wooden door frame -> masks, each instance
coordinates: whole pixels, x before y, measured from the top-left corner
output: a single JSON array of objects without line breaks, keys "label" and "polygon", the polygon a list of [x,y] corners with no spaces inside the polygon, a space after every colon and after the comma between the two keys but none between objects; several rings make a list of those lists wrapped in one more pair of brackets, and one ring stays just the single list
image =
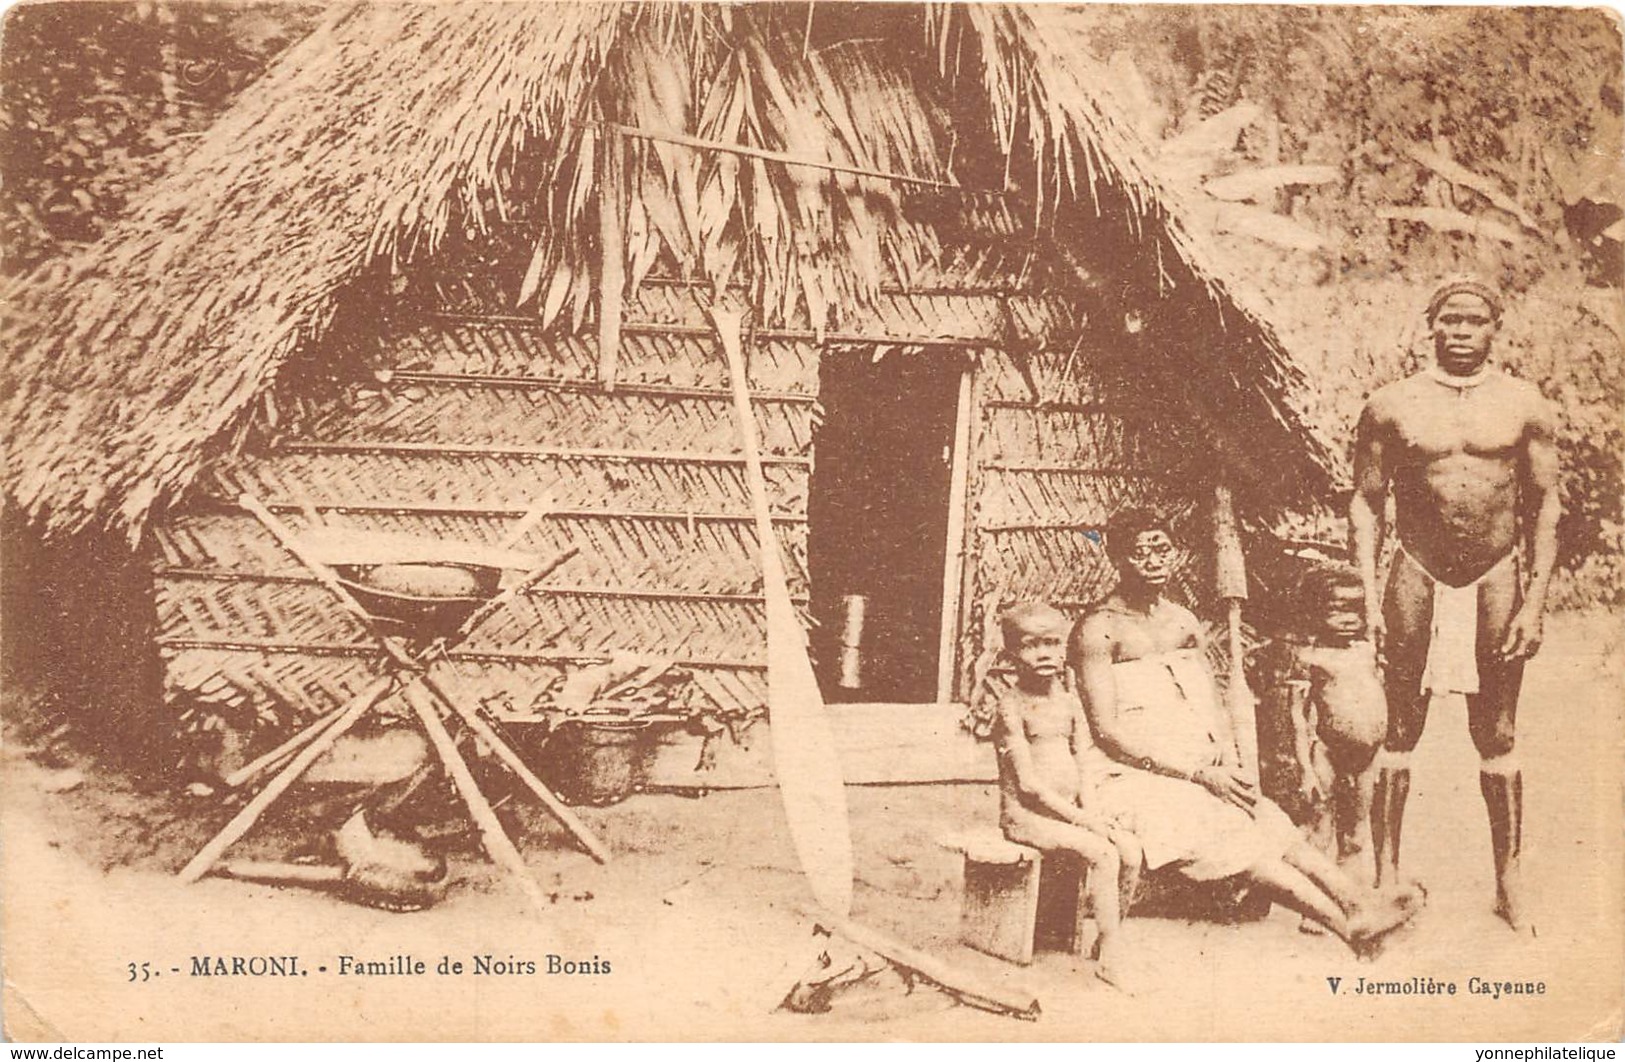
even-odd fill
[{"label": "wooden door frame", "polygon": [[975,413],[974,390],[977,366],[973,360],[962,368],[959,380],[951,458],[949,505],[941,601],[936,692],[936,703],[943,704],[953,700],[957,649],[965,582],[970,501],[969,486],[971,465],[972,419]]}]

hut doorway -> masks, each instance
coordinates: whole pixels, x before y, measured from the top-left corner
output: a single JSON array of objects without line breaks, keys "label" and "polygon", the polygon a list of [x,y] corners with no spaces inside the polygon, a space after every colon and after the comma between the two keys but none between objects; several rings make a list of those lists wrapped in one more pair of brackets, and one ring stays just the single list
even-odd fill
[{"label": "hut doorway", "polygon": [[819,679],[828,701],[926,703],[937,700],[943,623],[943,595],[960,385],[966,370],[958,361],[930,354],[890,352],[878,357],[874,347],[827,351],[821,362],[820,399],[825,416],[816,436],[816,454],[808,498],[808,557]]}]

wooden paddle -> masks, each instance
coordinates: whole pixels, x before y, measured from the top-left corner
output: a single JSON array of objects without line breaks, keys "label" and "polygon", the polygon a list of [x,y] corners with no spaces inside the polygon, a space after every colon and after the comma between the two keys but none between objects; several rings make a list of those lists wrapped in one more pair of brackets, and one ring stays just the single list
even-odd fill
[{"label": "wooden paddle", "polygon": [[760,543],[767,630],[768,710],[775,773],[793,844],[816,901],[833,916],[844,920],[850,912],[853,887],[853,858],[844,782],[829,720],[807,652],[804,632],[792,605],[773,527],[749,392],[741,339],[741,314],[713,307],[709,312],[727,359],[748,484]]}]

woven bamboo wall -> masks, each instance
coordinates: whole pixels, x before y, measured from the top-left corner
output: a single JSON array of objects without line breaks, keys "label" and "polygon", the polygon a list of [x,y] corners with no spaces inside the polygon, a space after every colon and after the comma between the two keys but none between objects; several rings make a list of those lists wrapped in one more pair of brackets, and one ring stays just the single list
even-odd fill
[{"label": "woven bamboo wall", "polygon": [[1046,600],[1075,619],[1112,590],[1117,576],[1104,548],[1103,529],[1117,510],[1130,506],[1154,506],[1171,515],[1184,550],[1176,576],[1176,595],[1191,603],[1202,597],[1194,557],[1206,547],[1198,525],[1200,508],[1183,465],[1189,456],[1173,453],[1156,421],[1105,384],[1093,345],[1113,340],[1081,323],[1078,329],[1060,334],[1067,340],[1017,357],[1004,350],[994,351],[979,364],[974,391],[970,500],[956,686],[959,698],[977,698],[975,671],[1001,646],[996,618],[1005,606],[1024,600]]},{"label": "woven bamboo wall", "polygon": [[[328,527],[408,533],[496,545],[544,492],[552,497],[553,512],[517,546],[546,556],[574,544],[580,554],[452,653],[466,693],[524,709],[560,670],[622,650],[660,655],[717,676],[705,688],[745,709],[762,705],[765,630],[756,542],[725,366],[693,289],[650,284],[626,306],[626,332],[613,394],[598,385],[596,340],[548,332],[508,311],[494,283],[483,280],[440,283],[433,306],[387,334],[379,357],[395,374],[383,384],[350,387],[300,421],[270,450],[247,461],[237,477],[296,530],[309,526],[311,512]],[[365,683],[375,654],[365,633],[250,516],[199,505],[158,528],[157,598],[167,697],[180,710],[199,701],[228,714],[252,712],[277,730],[337,704]],[[794,596],[806,603],[806,501],[818,359],[813,337],[760,337],[750,352],[750,380],[775,522]]]}]

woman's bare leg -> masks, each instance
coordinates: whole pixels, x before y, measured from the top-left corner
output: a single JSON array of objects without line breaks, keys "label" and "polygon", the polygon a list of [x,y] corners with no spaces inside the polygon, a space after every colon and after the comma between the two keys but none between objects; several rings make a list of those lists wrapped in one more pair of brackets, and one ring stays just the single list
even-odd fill
[{"label": "woman's bare leg", "polygon": [[1363,952],[1386,934],[1409,921],[1422,904],[1418,891],[1407,889],[1381,893],[1363,888],[1328,856],[1307,843],[1300,843],[1283,855],[1281,864],[1308,882],[1313,889],[1338,909],[1343,928],[1338,929],[1318,918],[1353,947]]},{"label": "woman's bare leg", "polygon": [[1331,857],[1319,849],[1305,842],[1293,846],[1282,855],[1283,861],[1307,877],[1333,899],[1346,914],[1362,905],[1367,899],[1365,892]]},{"label": "woman's bare leg", "polygon": [[1285,905],[1330,930],[1347,942],[1350,931],[1346,913],[1338,903],[1309,877],[1285,861],[1263,860],[1246,872],[1249,877],[1271,890]]},{"label": "woman's bare leg", "polygon": [[1295,845],[1282,858],[1317,884],[1340,906],[1349,920],[1351,931],[1362,937],[1380,936],[1409,920],[1422,906],[1424,895],[1416,885],[1397,886],[1381,891],[1365,887],[1323,852],[1306,843]]}]

